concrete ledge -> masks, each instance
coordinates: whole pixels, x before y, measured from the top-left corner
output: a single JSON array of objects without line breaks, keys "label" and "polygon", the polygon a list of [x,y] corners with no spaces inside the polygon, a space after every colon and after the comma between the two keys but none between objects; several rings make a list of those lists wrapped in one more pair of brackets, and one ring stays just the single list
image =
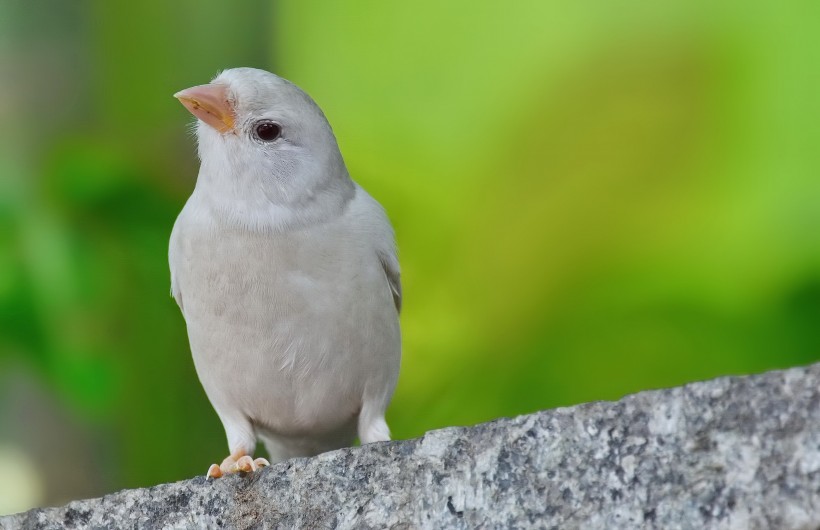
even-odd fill
[{"label": "concrete ledge", "polygon": [[746,377],[722,378],[666,390],[642,392],[615,402],[598,402],[495,421],[473,427],[440,429],[417,439],[347,449],[278,464],[250,476],[232,476],[210,483],[200,478],[138,490],[126,490],[97,499],[77,501],[60,508],[48,508],[0,518],[0,528],[327,528],[515,528],[820,529],[820,366],[816,365]]}]

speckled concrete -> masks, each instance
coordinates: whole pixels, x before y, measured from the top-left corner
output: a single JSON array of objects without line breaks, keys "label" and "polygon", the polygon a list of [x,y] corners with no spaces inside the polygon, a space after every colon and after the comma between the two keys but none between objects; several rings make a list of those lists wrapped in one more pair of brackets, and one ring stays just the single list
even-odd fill
[{"label": "speckled concrete", "polygon": [[616,402],[593,403],[496,421],[468,428],[450,428],[431,432],[421,438],[336,451],[310,459],[291,460],[249,476],[234,476],[207,483],[201,478],[139,490],[122,491],[97,499],[73,502],[64,507],[36,510],[0,519],[1,529],[110,528],[513,528],[807,529],[820,527],[820,364],[809,367],[738,378],[724,378],[673,389],[638,393]]}]

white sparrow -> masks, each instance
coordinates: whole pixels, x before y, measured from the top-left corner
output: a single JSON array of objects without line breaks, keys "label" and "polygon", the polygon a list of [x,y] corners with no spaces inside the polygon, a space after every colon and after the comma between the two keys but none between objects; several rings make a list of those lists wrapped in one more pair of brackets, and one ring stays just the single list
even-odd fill
[{"label": "white sparrow", "polygon": [[226,69],[209,84],[186,89],[174,95],[198,120],[196,131],[201,166],[194,190],[175,223],[170,240],[171,291],[185,318],[193,358],[199,378],[226,431],[230,454],[221,465],[211,465],[207,476],[218,477],[224,473],[253,470],[268,463],[264,458],[252,459],[258,439],[263,440],[272,461],[314,454],[352,444],[357,434],[361,444],[391,439],[384,415],[397,381],[401,353],[399,319],[401,288],[393,231],[383,209],[365,190],[351,180],[330,125],[317,104],[297,86],[267,71],[247,68]]}]

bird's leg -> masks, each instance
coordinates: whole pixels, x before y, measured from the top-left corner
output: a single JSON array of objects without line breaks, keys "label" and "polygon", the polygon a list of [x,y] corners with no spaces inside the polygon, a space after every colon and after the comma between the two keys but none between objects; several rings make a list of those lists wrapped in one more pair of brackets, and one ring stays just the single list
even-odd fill
[{"label": "bird's leg", "polygon": [[258,458],[254,459],[243,450],[239,450],[226,457],[220,465],[214,464],[210,466],[206,475],[206,479],[211,478],[219,478],[225,474],[229,474],[239,472],[251,472],[270,465],[269,461],[264,458]]},{"label": "bird's leg", "polygon": [[384,411],[387,404],[377,401],[365,401],[358,419],[358,433],[361,444],[366,444],[370,443],[391,440],[389,428],[384,418]]}]

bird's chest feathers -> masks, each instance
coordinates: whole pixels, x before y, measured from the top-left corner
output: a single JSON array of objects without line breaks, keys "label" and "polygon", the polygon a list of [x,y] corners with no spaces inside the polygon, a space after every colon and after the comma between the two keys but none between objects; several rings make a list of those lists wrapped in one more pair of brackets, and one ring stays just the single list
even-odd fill
[{"label": "bird's chest feathers", "polygon": [[210,311],[216,316],[231,314],[252,319],[261,317],[260,312],[281,318],[297,315],[322,314],[326,307],[354,296],[363,272],[362,254],[355,240],[342,232],[331,227],[323,230],[319,229],[283,234],[246,233],[229,231],[193,230],[183,242],[180,278],[186,298],[194,297],[193,304],[203,303],[197,310]]},{"label": "bird's chest feathers", "polygon": [[[392,302],[376,254],[369,249],[369,239],[339,224],[279,235],[235,232],[196,228],[180,231],[177,247],[179,258],[174,272],[181,288],[192,351],[206,386],[211,373],[217,374],[245,363],[255,364],[265,358],[284,381],[299,380],[310,373],[315,378],[334,377],[360,362],[355,360],[372,348],[383,348],[382,342],[372,340],[376,322],[390,312]],[[351,378],[348,384],[358,389],[359,379]]]}]

